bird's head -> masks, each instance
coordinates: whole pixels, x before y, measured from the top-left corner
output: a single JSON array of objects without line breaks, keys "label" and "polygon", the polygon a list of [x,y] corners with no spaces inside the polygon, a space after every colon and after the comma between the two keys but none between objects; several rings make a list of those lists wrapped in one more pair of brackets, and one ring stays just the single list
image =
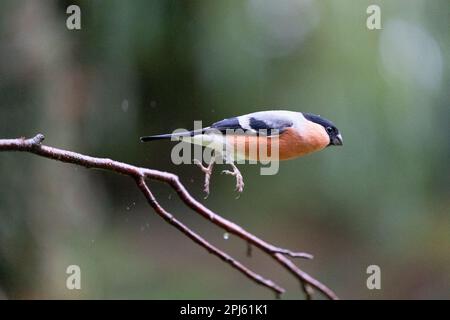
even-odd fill
[{"label": "bird's head", "polygon": [[322,126],[324,131],[325,131],[329,138],[329,142],[328,146],[333,145],[338,146],[342,146],[343,144],[343,139],[341,134],[336,126],[330,121],[318,115],[313,114],[309,113],[303,113],[303,115],[306,119],[319,125]]}]

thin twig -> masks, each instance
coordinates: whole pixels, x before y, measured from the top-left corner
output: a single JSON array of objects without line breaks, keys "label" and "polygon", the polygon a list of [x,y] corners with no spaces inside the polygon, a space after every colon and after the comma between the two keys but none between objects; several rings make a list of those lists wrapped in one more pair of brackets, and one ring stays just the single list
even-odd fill
[{"label": "thin twig", "polygon": [[191,230],[175,218],[159,204],[150,190],[143,177],[137,179],[137,184],[139,188],[145,196],[150,205],[162,218],[175,227],[195,242],[230,265],[238,270],[249,278],[264,286],[265,286],[272,290],[277,294],[283,293],[284,289],[279,286],[272,281],[264,278],[246,267],[241,263],[214,246]]},{"label": "thin twig", "polygon": [[190,208],[216,225],[246,241],[249,246],[253,245],[266,253],[286,269],[300,281],[304,292],[309,300],[312,296],[312,288],[330,299],[338,299],[334,292],[323,284],[300,269],[287,257],[312,259],[312,255],[306,253],[293,251],[272,245],[254,235],[238,225],[218,215],[193,198],[175,174],[151,169],[143,168],[105,158],[99,158],[88,156],[73,152],[42,145],[44,137],[41,133],[30,139],[21,138],[17,139],[0,139],[0,151],[19,151],[32,153],[46,158],[90,168],[107,170],[131,177],[136,181],[138,187],[157,214],[195,242],[230,265],[255,282],[268,288],[275,292],[277,296],[286,291],[272,281],[265,278],[246,267],[241,263],[213,245],[176,219],[159,204],[146,183],[146,179],[157,180],[169,184],[176,192],[182,201]]}]

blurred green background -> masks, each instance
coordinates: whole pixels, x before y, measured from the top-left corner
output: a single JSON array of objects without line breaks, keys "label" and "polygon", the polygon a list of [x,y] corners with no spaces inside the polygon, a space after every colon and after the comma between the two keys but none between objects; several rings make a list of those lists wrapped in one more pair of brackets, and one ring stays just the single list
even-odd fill
[{"label": "blurred green background", "polygon": [[[450,298],[450,142],[449,123],[450,73],[449,0],[402,0],[378,1],[325,0],[173,1],[4,1],[0,2],[0,138],[10,138],[45,133],[47,144],[84,153],[176,173],[195,196],[212,209],[276,245],[313,253],[314,261],[296,261],[305,270],[325,283],[343,299],[411,299]],[[106,172],[88,170],[26,154],[2,153],[0,157],[0,298],[176,298],[274,298],[271,292],[254,284],[157,217],[130,179]],[[281,164],[279,175],[261,177],[257,165],[240,166],[246,182],[244,194],[236,201],[233,178],[216,173],[212,178],[210,198],[203,200],[201,172],[193,165],[174,166],[170,160],[171,142],[139,143],[140,135],[169,132],[177,128],[192,128],[194,119],[208,123],[235,115],[275,108],[317,113],[334,121],[343,134],[345,145]],[[284,298],[303,298],[298,282],[256,249],[252,258],[246,257],[246,244],[232,236],[226,241],[221,231],[186,208],[167,186],[151,181],[150,186],[167,209],[199,233],[262,274],[280,283],[288,290]],[[66,267],[74,263],[82,267],[82,290],[66,290]],[[81,6],[81,31],[66,29],[66,7],[72,3]],[[366,289],[366,267],[379,264],[382,274],[382,290]],[[382,30],[367,30],[367,8],[371,3],[381,6]]]}]

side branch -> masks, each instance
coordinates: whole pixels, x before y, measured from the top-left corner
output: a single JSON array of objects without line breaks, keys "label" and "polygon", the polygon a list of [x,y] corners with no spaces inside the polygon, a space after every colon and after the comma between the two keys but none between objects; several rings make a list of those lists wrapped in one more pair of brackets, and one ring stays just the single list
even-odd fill
[{"label": "side branch", "polygon": [[73,152],[42,145],[44,137],[41,133],[30,139],[21,138],[17,139],[0,139],[0,151],[19,151],[32,153],[46,158],[90,168],[107,170],[131,177],[135,180],[139,189],[143,194],[154,211],[166,221],[209,252],[215,255],[256,283],[266,287],[275,292],[277,296],[285,291],[282,287],[254,272],[232,257],[213,245],[183,224],[161,206],[146,183],[146,179],[152,179],[169,184],[185,204],[193,210],[216,225],[237,236],[248,243],[250,249],[252,244],[270,256],[300,281],[303,291],[308,299],[312,298],[313,288],[330,299],[337,299],[335,293],[323,284],[300,269],[290,258],[297,258],[312,259],[312,255],[301,252],[296,252],[269,244],[238,225],[218,215],[193,198],[176,175],[166,172],[139,167],[105,158],[99,158],[88,156]]}]

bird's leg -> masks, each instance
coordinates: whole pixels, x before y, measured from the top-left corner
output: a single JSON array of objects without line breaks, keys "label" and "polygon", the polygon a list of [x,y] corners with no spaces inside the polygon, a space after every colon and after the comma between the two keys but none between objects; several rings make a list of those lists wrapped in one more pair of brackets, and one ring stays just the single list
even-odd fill
[{"label": "bird's leg", "polygon": [[242,194],[244,186],[243,177],[236,165],[235,165],[233,161],[231,161],[227,163],[232,167],[233,171],[227,170],[223,170],[222,173],[224,173],[228,175],[231,175],[235,176],[236,180],[236,191],[237,191]]},{"label": "bird's leg", "polygon": [[204,189],[205,194],[206,192],[206,198],[208,197],[210,190],[209,186],[210,184],[210,180],[215,161],[215,157],[213,155],[211,159],[211,160],[208,165],[208,166],[205,167],[198,159],[194,159],[194,164],[195,164],[200,167],[200,168],[205,174]]}]

